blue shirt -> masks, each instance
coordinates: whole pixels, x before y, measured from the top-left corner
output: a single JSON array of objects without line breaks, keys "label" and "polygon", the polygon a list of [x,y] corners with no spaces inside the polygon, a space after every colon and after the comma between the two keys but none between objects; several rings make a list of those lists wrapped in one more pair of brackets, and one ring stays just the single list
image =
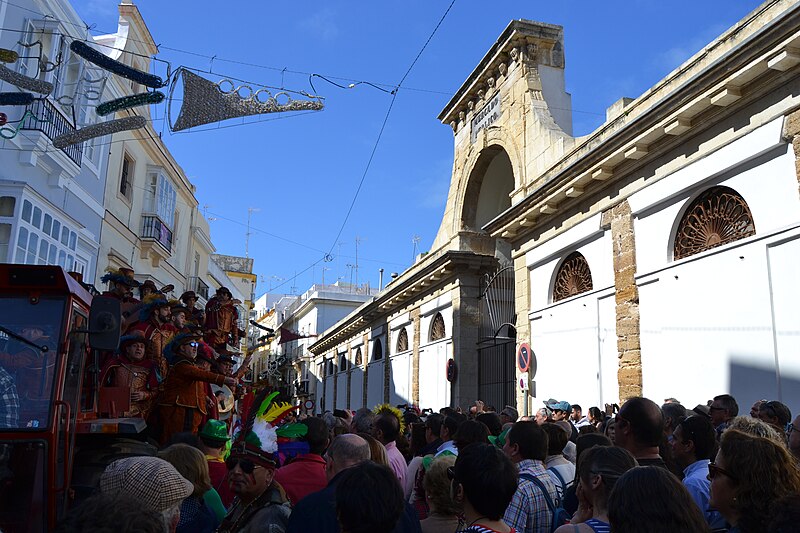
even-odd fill
[{"label": "blue shirt", "polygon": [[683,483],[689,492],[692,498],[698,506],[708,524],[712,529],[725,528],[727,523],[719,512],[711,509],[709,505],[710,491],[710,482],[707,477],[709,471],[708,466],[710,461],[705,459],[695,462],[684,469],[684,476]]}]

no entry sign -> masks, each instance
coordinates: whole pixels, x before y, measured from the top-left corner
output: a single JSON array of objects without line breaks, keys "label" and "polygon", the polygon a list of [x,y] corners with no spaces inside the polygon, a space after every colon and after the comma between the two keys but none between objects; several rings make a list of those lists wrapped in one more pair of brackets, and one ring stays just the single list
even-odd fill
[{"label": "no entry sign", "polygon": [[517,362],[518,368],[521,373],[524,373],[529,371],[531,361],[532,351],[528,343],[523,343],[518,347],[517,356]]}]

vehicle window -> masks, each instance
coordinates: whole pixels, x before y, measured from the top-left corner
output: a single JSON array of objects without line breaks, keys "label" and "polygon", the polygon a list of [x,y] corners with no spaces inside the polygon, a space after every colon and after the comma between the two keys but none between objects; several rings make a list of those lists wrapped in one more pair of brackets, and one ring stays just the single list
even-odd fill
[{"label": "vehicle window", "polygon": [[44,473],[46,469],[45,454],[46,446],[44,441],[17,441],[13,442],[0,440],[0,472],[2,472],[2,483],[0,483],[0,530],[10,532],[32,532],[37,533],[45,531],[46,504],[45,495],[46,477]]},{"label": "vehicle window", "polygon": [[64,301],[53,299],[32,300],[26,297],[14,298],[3,298],[0,307],[0,428],[44,429],[49,424],[62,319],[64,311]]}]

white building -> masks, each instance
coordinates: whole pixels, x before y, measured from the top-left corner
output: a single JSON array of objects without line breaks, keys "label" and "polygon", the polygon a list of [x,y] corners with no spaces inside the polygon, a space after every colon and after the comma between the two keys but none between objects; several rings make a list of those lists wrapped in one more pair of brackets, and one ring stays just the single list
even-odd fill
[{"label": "white building", "polygon": [[[35,99],[29,106],[2,106],[9,123],[2,127],[3,135],[0,141],[0,262],[58,265],[82,273],[90,283],[95,277],[101,232],[109,137],[98,138],[57,150],[51,143],[56,137],[94,123],[98,119],[90,109],[109,94],[102,82],[92,81],[104,78],[104,72],[71,52],[69,46],[73,40],[85,41],[91,39],[81,19],[68,2],[56,0],[37,2],[23,0],[0,5],[0,47],[16,51],[22,58],[4,66],[23,75],[52,83],[55,89],[48,95],[34,94]],[[0,92],[19,92],[19,88],[0,80]],[[25,47],[18,43],[35,43],[40,45]]]}]

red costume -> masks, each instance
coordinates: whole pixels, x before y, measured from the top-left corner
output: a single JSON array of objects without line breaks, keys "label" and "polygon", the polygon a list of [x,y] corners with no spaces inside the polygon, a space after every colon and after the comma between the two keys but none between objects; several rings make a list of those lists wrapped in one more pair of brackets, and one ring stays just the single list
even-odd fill
[{"label": "red costume", "polygon": [[160,325],[155,318],[152,317],[146,321],[138,322],[131,327],[130,331],[140,331],[143,333],[145,342],[145,358],[154,362],[162,380],[166,377],[169,369],[169,366],[163,354],[163,350],[171,339],[177,334],[177,330],[174,325],[168,322]]},{"label": "red costume", "polygon": [[238,312],[232,300],[224,302],[218,296],[214,296],[208,302],[206,306],[205,321],[204,332],[205,330],[205,341],[219,352],[224,351],[228,343],[237,347],[239,343]]},{"label": "red costume", "polygon": [[104,367],[101,373],[101,386],[124,387],[130,388],[131,392],[141,392],[145,394],[145,399],[131,402],[129,411],[125,412],[124,416],[129,417],[147,418],[158,392],[157,367],[153,361],[146,359],[139,361],[133,361],[123,354],[118,357],[110,359]]}]

